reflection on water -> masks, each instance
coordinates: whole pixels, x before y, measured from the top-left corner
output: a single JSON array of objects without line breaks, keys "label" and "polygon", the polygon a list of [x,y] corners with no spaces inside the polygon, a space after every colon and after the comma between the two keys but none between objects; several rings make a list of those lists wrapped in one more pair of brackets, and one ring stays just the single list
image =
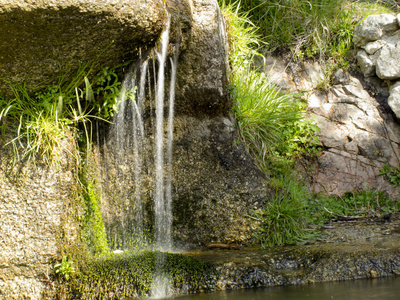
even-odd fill
[{"label": "reflection on water", "polygon": [[396,300],[400,299],[400,278],[387,278],[385,279],[361,280],[313,284],[307,285],[277,287],[233,291],[229,291],[178,297],[174,299],[178,300],[258,300],[325,300],[338,299],[343,300],[348,299],[377,300]]}]

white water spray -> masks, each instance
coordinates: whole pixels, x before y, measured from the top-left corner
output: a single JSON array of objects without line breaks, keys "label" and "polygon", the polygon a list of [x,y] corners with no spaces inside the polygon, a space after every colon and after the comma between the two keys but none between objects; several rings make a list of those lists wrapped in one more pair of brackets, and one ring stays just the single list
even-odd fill
[{"label": "white water spray", "polygon": [[171,226],[168,215],[170,213],[166,204],[165,198],[164,175],[164,103],[165,81],[165,66],[167,55],[171,18],[168,16],[167,24],[160,41],[160,48],[157,52],[157,58],[159,67],[158,72],[156,102],[156,114],[155,147],[155,193],[154,197],[155,227],[156,249],[162,251],[167,251],[171,250]]}]

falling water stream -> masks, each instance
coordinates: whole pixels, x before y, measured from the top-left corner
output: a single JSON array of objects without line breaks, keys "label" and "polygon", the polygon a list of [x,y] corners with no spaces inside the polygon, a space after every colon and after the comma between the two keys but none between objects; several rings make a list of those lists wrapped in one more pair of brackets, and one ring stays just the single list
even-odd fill
[{"label": "falling water stream", "polygon": [[[163,271],[165,263],[165,256],[164,252],[172,250],[173,246],[171,234],[172,230],[172,158],[175,88],[178,57],[179,43],[170,47],[174,50],[174,56],[168,60],[168,51],[171,17],[168,16],[167,22],[157,47],[147,54],[140,58],[138,62],[131,67],[123,82],[122,91],[117,101],[117,112],[114,116],[109,136],[110,144],[106,147],[111,150],[106,160],[108,164],[113,161],[112,170],[107,169],[103,172],[108,176],[104,181],[108,183],[108,198],[113,199],[110,204],[113,216],[106,220],[108,237],[111,241],[111,248],[115,251],[121,251],[132,248],[136,249],[138,244],[143,244],[147,243],[145,222],[147,199],[152,199],[152,206],[150,210],[154,215],[152,230],[154,237],[154,242],[151,246],[160,251],[156,261],[156,278],[152,288],[152,295],[156,298],[165,297],[168,293],[168,280]],[[168,88],[166,78],[170,79]],[[168,118],[163,117],[168,111]]]}]

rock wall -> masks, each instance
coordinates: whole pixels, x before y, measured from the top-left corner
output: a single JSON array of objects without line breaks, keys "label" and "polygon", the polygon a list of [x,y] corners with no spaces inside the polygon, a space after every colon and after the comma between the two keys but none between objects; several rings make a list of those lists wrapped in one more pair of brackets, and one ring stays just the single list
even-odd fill
[{"label": "rock wall", "polygon": [[[230,110],[230,100],[226,94],[226,86],[228,82],[228,57],[225,26],[217,1],[194,0],[188,2],[191,6],[182,5],[185,13],[189,11],[191,15],[180,18],[181,34],[181,45],[179,54],[177,75],[173,149],[172,186],[174,234],[175,240],[184,243],[205,243],[210,242],[247,243],[252,235],[248,215],[267,200],[267,190],[265,186],[265,178],[240,144]],[[129,150],[118,150],[117,133],[114,128],[109,133],[102,148],[104,183],[106,194],[103,203],[104,218],[111,240],[115,235],[121,235],[121,231],[135,233],[134,225],[138,218],[134,210],[135,205],[132,200],[135,196],[135,167],[132,162],[135,155],[133,147]],[[152,200],[154,193],[154,129],[155,117],[154,106],[147,98],[143,115],[145,138],[142,142],[145,150],[141,171],[143,171],[142,206],[147,213],[143,221],[151,228],[153,209]],[[170,44],[170,48],[176,47],[177,35],[173,24]],[[169,90],[170,71],[167,67],[166,76],[166,89]],[[126,236],[115,243],[122,245],[131,238]],[[123,158],[115,160],[117,151],[124,152]],[[123,140],[133,140],[134,131],[131,126],[131,135]],[[122,168],[117,166],[122,161],[126,162]],[[176,18],[177,12],[173,11],[172,18]],[[134,124],[131,120],[123,124]]]},{"label": "rock wall", "polygon": [[52,297],[55,288],[52,277],[54,263],[60,259],[61,241],[73,243],[76,238],[76,226],[70,222],[69,215],[72,211],[70,204],[76,197],[76,181],[70,166],[64,166],[63,170],[57,171],[46,166],[40,165],[23,166],[17,170],[18,174],[12,173],[7,158],[11,156],[4,149],[0,149],[0,166],[0,299],[40,299]]},{"label": "rock wall", "polygon": [[235,129],[234,120],[222,117],[218,118],[209,118],[200,120],[192,117],[181,117],[176,120],[176,134],[174,144],[173,188],[174,235],[177,240],[187,243],[203,244],[213,242],[247,244],[252,237],[253,233],[248,215],[254,210],[258,209],[268,200],[268,194],[264,183],[266,179],[240,144]]},{"label": "rock wall", "polygon": [[195,0],[190,0],[191,12],[191,26],[189,31],[183,33],[183,39],[187,41],[187,47],[182,49],[179,59],[179,65],[177,77],[176,100],[177,113],[194,116],[200,118],[205,115],[210,116],[229,115],[231,104],[227,95],[227,89],[229,72],[227,39],[224,19],[218,5],[217,1]]},{"label": "rock wall", "polygon": [[361,23],[356,28],[354,34],[354,42],[359,48],[357,55],[357,61],[365,77],[376,76],[383,80],[389,81],[389,93],[388,104],[397,117],[400,118],[400,81],[400,69],[399,65],[400,57],[400,50],[399,46],[400,36],[400,13],[397,17],[383,13],[382,15],[373,15],[369,16]]},{"label": "rock wall", "polygon": [[333,77],[333,84],[326,90],[319,89],[326,81],[323,62],[309,62],[297,63],[277,57],[268,57],[265,71],[272,80],[284,90],[292,92],[303,92],[308,101],[308,116],[316,121],[321,130],[318,134],[323,147],[322,154],[312,163],[305,161],[306,168],[312,168],[310,173],[311,191],[341,195],[346,192],[350,191],[370,189],[377,189],[386,191],[393,196],[398,194],[397,188],[393,188],[383,177],[378,175],[384,164],[394,167],[399,166],[400,134],[400,128],[394,115],[388,104],[389,90],[378,77],[370,77],[366,78],[362,75],[338,70]]}]

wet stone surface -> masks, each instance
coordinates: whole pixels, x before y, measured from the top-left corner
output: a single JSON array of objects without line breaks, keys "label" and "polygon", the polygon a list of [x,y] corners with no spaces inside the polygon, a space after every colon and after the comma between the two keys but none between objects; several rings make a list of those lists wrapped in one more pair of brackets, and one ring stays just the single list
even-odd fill
[{"label": "wet stone surface", "polygon": [[200,250],[186,254],[216,264],[216,274],[211,282],[204,286],[204,290],[220,290],[309,283],[395,276],[400,275],[400,221],[398,216],[392,216],[391,220],[387,221],[381,220],[360,220],[352,222],[332,222],[326,225],[319,240],[312,244],[295,246],[275,247],[263,250],[247,248],[239,251],[231,250]]}]

